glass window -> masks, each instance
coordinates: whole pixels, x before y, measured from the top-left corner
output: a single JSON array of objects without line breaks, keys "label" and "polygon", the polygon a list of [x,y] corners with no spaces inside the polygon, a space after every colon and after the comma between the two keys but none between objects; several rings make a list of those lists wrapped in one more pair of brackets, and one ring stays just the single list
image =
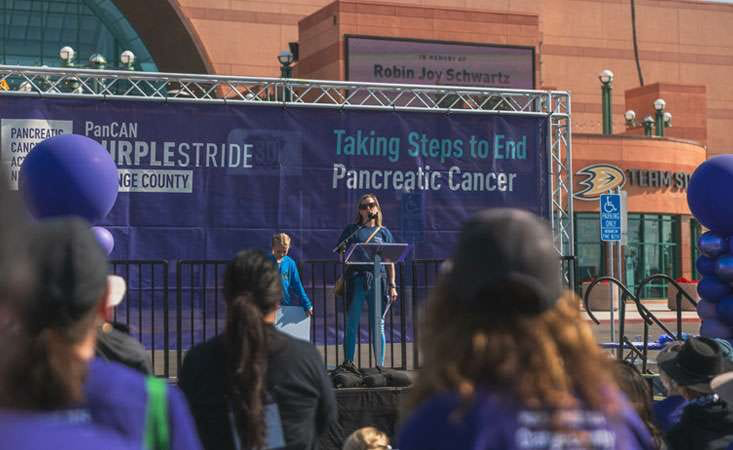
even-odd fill
[{"label": "glass window", "polygon": [[[680,275],[679,246],[679,216],[648,214],[629,214],[629,223],[636,223],[641,224],[637,233],[630,232],[625,254],[626,274],[626,280],[630,290],[636,292],[641,282],[649,276],[661,273],[676,278]],[[662,280],[655,280],[644,285],[643,289],[639,292],[640,298],[667,298],[667,283]]]},{"label": "glass window", "polygon": [[111,0],[53,0],[23,1],[0,1],[0,64],[16,65],[57,66],[62,65],[57,54],[62,46],[70,46],[76,50],[76,64],[84,66],[92,54],[99,53],[106,57],[112,68],[118,65],[119,54],[123,51],[129,49],[136,55],[135,70],[157,71],[157,67],[141,39]]},{"label": "glass window", "polygon": [[588,281],[604,274],[603,265],[603,259],[604,253],[600,244],[600,226],[597,214],[592,214],[580,213],[576,215],[576,225],[575,229],[577,270],[576,279],[580,282]]},{"label": "glass window", "polygon": [[[635,293],[641,281],[653,274],[662,273],[677,278],[680,274],[679,216],[648,214],[629,214],[627,224],[627,244],[624,250],[624,275],[627,286]],[[597,213],[577,213],[576,218],[576,234],[577,279],[581,282],[606,274],[605,263],[605,247],[600,240],[600,228]],[[640,298],[665,298],[667,294],[667,283],[660,280],[646,284],[640,293]]]}]

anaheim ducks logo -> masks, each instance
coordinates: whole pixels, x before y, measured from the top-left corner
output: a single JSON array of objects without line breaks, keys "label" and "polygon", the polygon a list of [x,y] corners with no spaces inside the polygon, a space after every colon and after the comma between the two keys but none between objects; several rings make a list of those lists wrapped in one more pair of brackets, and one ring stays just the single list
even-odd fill
[{"label": "anaheim ducks logo", "polygon": [[625,174],[623,170],[613,165],[605,164],[595,164],[583,168],[576,172],[577,175],[586,176],[584,180],[578,182],[584,188],[580,191],[575,193],[574,197],[581,200],[595,200],[599,199],[601,194],[605,194],[614,189],[623,187],[625,183]]}]

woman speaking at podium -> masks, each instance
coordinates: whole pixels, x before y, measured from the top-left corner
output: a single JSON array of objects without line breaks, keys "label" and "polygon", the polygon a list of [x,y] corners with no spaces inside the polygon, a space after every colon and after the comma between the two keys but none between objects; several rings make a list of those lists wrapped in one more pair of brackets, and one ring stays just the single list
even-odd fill
[{"label": "woman speaking at podium", "polygon": [[[381,353],[374,356],[379,367],[384,366],[384,359],[385,339],[383,322],[375,323],[374,316],[374,281],[373,268],[367,265],[349,265],[343,277],[346,287],[346,297],[349,301],[344,345],[345,355],[344,368],[355,370],[354,358],[358,329],[363,303],[367,300],[369,312],[369,324],[375,344],[373,348],[378,348],[377,339],[381,340]],[[341,254],[353,244],[364,243],[393,243],[394,239],[390,231],[382,225],[383,221],[382,212],[377,197],[373,194],[365,194],[358,203],[358,209],[355,221],[344,229],[338,241],[337,249]],[[394,265],[387,265],[386,272],[384,264],[380,269],[383,302],[395,302],[397,298]]]}]

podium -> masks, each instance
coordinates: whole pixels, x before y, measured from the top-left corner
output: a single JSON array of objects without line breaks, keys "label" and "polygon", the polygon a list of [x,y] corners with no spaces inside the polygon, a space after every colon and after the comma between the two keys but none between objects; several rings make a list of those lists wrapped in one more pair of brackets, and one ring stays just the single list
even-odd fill
[{"label": "podium", "polygon": [[378,329],[373,331],[375,337],[374,341],[377,348],[373,348],[376,365],[380,367],[382,363],[379,357],[382,353],[382,345],[381,340],[376,333],[381,329],[383,334],[384,320],[384,316],[382,312],[382,285],[381,272],[382,266],[402,262],[409,252],[409,244],[403,243],[358,243],[352,245],[347,252],[344,258],[344,263],[348,266],[363,267],[368,266],[372,268],[374,281],[373,289],[374,301],[374,315],[372,322]]}]

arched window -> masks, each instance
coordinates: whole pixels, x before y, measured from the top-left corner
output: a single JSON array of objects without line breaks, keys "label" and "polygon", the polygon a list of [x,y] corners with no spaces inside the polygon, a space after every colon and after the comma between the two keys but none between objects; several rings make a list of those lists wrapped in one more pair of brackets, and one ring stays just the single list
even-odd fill
[{"label": "arched window", "polygon": [[0,64],[36,66],[44,65],[51,66],[60,66],[59,51],[62,46],[71,46],[76,52],[76,64],[83,66],[87,64],[90,56],[95,53],[100,53],[108,60],[108,68],[116,68],[119,64],[119,54],[125,50],[131,50],[135,55],[135,69],[145,71],[157,71],[157,66],[143,42],[128,21],[111,0],[3,0],[0,4]]}]

